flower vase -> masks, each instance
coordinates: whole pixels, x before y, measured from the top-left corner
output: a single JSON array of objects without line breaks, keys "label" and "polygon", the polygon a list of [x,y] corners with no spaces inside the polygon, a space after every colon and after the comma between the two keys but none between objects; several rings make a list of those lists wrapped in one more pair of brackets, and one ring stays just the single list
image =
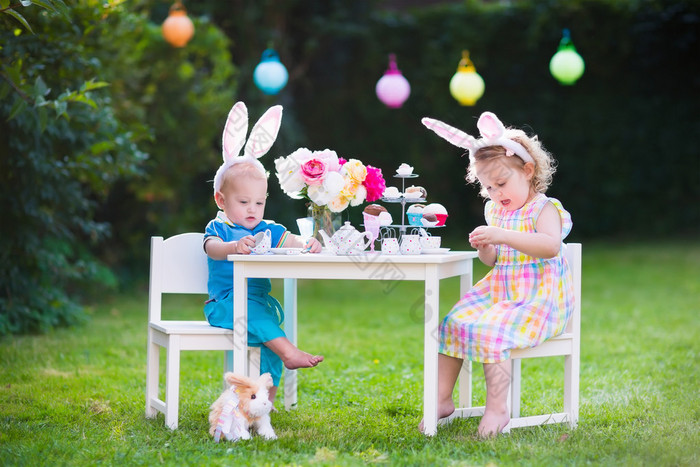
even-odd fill
[{"label": "flower vase", "polygon": [[320,229],[324,231],[331,237],[339,227],[340,228],[342,221],[341,214],[332,212],[327,206],[320,206],[314,203],[310,203],[308,209],[308,214],[313,220],[314,226],[313,237],[323,243],[323,239],[319,233]]}]

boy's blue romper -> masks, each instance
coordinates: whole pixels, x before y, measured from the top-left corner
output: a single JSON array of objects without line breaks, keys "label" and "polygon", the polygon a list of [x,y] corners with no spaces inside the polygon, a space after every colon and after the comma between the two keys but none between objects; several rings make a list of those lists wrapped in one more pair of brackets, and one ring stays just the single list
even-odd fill
[{"label": "boy's blue romper", "polygon": [[[280,327],[284,320],[284,312],[279,302],[268,293],[272,290],[270,279],[250,278],[248,282],[248,346],[261,347],[261,373],[269,372],[272,376],[274,385],[278,387],[282,369],[282,361],[276,354],[262,344],[278,337],[285,337],[285,333]],[[226,260],[214,260],[208,257],[208,268],[209,272],[208,285],[209,298],[204,308],[205,317],[212,326],[233,329],[233,295],[232,291],[233,263]],[[278,247],[283,244],[289,233],[283,225],[263,220],[252,230],[232,223],[223,212],[219,212],[216,218],[209,222],[205,230],[204,243],[210,237],[217,237],[226,242],[238,240],[247,235],[254,235],[269,229],[271,233],[272,247]]]}]

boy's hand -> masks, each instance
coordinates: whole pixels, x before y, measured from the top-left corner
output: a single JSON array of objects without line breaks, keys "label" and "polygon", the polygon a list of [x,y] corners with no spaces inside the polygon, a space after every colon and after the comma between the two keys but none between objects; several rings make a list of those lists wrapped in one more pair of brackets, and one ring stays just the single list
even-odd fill
[{"label": "boy's hand", "polygon": [[320,253],[322,250],[322,246],[320,242],[315,238],[310,238],[306,243],[305,247],[309,252],[314,253]]},{"label": "boy's hand", "polygon": [[235,242],[234,254],[251,254],[252,249],[255,245],[255,241],[253,237],[249,235],[244,237]]}]

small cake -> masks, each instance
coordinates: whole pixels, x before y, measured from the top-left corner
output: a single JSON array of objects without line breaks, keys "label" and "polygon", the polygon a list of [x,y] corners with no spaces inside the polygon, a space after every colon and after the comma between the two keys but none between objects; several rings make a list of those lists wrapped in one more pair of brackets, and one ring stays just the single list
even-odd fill
[{"label": "small cake", "polygon": [[382,211],[384,212],[380,212],[378,216],[379,220],[381,226],[388,226],[392,224],[393,220],[393,219],[390,213],[386,211]]},{"label": "small cake", "polygon": [[413,204],[408,207],[406,212],[410,214],[416,214],[420,213],[422,214],[425,207],[425,205],[421,204]]},{"label": "small cake", "polygon": [[396,172],[399,175],[411,175],[413,171],[413,167],[405,163],[402,163],[399,167]]},{"label": "small cake", "polygon": [[424,214],[426,213],[439,214],[447,214],[447,212],[446,208],[442,205],[438,203],[432,203],[425,206],[424,210]]},{"label": "small cake", "polygon": [[407,198],[426,198],[427,196],[427,192],[424,187],[418,186],[411,186],[405,189],[404,196]]},{"label": "small cake", "polygon": [[438,203],[432,203],[424,207],[423,214],[434,214],[437,219],[437,226],[441,226],[445,225],[448,216],[447,211],[444,206]]},{"label": "small cake", "polygon": [[383,194],[383,197],[386,198],[391,199],[400,198],[401,194],[397,187],[393,187],[395,186],[391,186],[386,188]]},{"label": "small cake", "polygon": [[385,212],[388,210],[387,209],[380,205],[376,204],[370,204],[364,208],[363,212],[367,214],[375,216],[379,216],[381,212]]},{"label": "small cake", "polygon": [[428,222],[437,222],[438,220],[437,215],[433,213],[423,213],[423,219]]}]

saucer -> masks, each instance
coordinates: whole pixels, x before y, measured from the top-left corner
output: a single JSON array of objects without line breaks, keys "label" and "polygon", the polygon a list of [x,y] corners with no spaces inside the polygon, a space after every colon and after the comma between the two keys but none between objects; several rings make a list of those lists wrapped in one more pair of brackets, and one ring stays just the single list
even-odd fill
[{"label": "saucer", "polygon": [[450,248],[427,248],[429,249],[424,249],[422,250],[422,254],[442,254],[446,253],[450,251]]}]

